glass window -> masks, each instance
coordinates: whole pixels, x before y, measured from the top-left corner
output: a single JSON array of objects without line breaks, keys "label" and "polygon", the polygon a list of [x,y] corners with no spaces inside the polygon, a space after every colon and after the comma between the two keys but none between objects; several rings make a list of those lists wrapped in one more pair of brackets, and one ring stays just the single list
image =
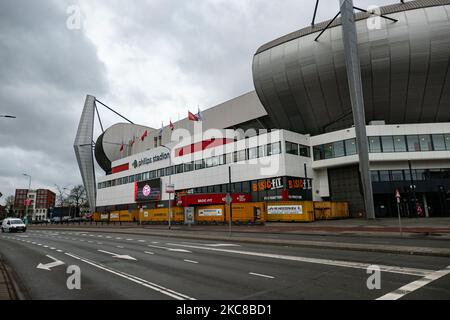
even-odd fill
[{"label": "glass window", "polygon": [[159,177],[164,177],[165,175],[165,169],[163,168],[164,169],[159,169],[158,172]]},{"label": "glass window", "polygon": [[254,147],[256,148],[250,148],[249,151],[249,160],[258,158],[258,148]]},{"label": "glass window", "polygon": [[97,188],[100,189],[102,188],[101,183],[98,183]]},{"label": "glass window", "polygon": [[244,182],[242,182],[242,192],[246,193],[250,193],[251,189],[250,191],[250,182],[248,181]]},{"label": "glass window", "polygon": [[408,150],[410,152],[415,152],[420,151],[420,147],[419,140],[418,136],[414,136],[416,135],[412,136],[407,136],[407,140]]},{"label": "glass window", "polygon": [[403,175],[403,171],[401,170],[394,170],[391,172],[392,180],[393,181],[403,181],[404,179]]},{"label": "glass window", "polygon": [[205,168],[205,162],[202,158],[202,160],[199,160],[195,161],[195,170],[199,170]]},{"label": "glass window", "polygon": [[234,156],[235,162],[245,161],[246,159],[246,150],[241,150],[236,152],[235,151]]},{"label": "glass window", "polygon": [[238,183],[234,183],[234,192],[238,193],[242,192],[242,183],[240,182],[236,182]]},{"label": "glass window", "polygon": [[286,152],[287,154],[298,155],[298,144],[289,142],[286,142]]},{"label": "glass window", "polygon": [[208,168],[213,167],[213,160],[212,158],[208,158],[207,160],[206,158],[206,167]]},{"label": "glass window", "polygon": [[223,165],[226,164],[226,155],[221,155],[219,156],[218,157],[219,161],[219,165]]},{"label": "glass window", "polygon": [[434,149],[436,151],[442,151],[446,150],[445,142],[445,138],[443,134],[433,134],[432,137]]},{"label": "glass window", "polygon": [[216,156],[211,158],[213,168],[214,167],[215,167],[219,165],[219,158],[220,157]]},{"label": "glass window", "polygon": [[111,187],[111,181],[107,181],[106,183],[106,187]]},{"label": "glass window", "polygon": [[333,147],[331,143],[330,144],[326,144],[323,146],[324,150],[324,159],[331,159],[333,156]]},{"label": "glass window", "polygon": [[420,147],[421,151],[432,151],[432,147],[431,136],[429,135],[419,135],[419,137]]},{"label": "glass window", "polygon": [[165,170],[166,176],[173,175],[174,171],[174,169],[172,165],[171,167],[167,167]]},{"label": "glass window", "polygon": [[383,136],[381,137],[382,151],[385,152],[395,152],[394,143],[393,137],[391,136]]},{"label": "glass window", "polygon": [[306,146],[300,145],[299,150],[300,148],[300,156],[306,157],[310,157],[310,148]]},{"label": "glass window", "polygon": [[446,149],[446,150],[450,150],[450,134],[445,134],[444,139],[445,137]]},{"label": "glass window", "polygon": [[421,169],[416,169],[418,170],[413,170],[414,180],[416,180],[421,181],[426,179],[426,174],[425,170]]},{"label": "glass window", "polygon": [[221,191],[221,185],[215,185],[214,188],[214,193],[220,193]]},{"label": "glass window", "polygon": [[207,193],[214,193],[214,187],[212,186],[208,186],[207,189]]},{"label": "glass window", "polygon": [[336,157],[341,157],[345,156],[344,141],[333,142],[333,156]]},{"label": "glass window", "polygon": [[371,171],[371,178],[372,182],[379,182],[379,178],[378,171]]},{"label": "glass window", "polygon": [[281,153],[281,142],[275,142],[277,143],[273,143],[269,146],[271,146],[271,151],[270,155],[276,155]]},{"label": "glass window", "polygon": [[313,149],[314,160],[320,160],[324,159],[323,150],[323,145],[319,145],[321,146],[314,146]]},{"label": "glass window", "polygon": [[117,181],[117,185],[122,185],[122,178],[118,178]]},{"label": "glass window", "polygon": [[356,140],[354,137],[353,139],[349,139],[345,141],[345,145],[346,155],[348,156],[357,154],[357,149]]},{"label": "glass window", "polygon": [[135,182],[135,177],[136,176],[132,175],[130,176],[129,177],[129,182],[131,183]]},{"label": "glass window", "polygon": [[124,183],[122,184],[127,184],[128,182],[128,177],[124,177],[122,181]]},{"label": "glass window", "polygon": [[184,166],[182,163],[181,165],[177,165],[176,168],[176,174],[180,174],[183,173]]},{"label": "glass window", "polygon": [[406,144],[405,141],[405,137],[403,136],[395,136],[393,137],[394,141],[394,146],[395,152],[406,152],[407,150]]},{"label": "glass window", "polygon": [[259,146],[258,149],[258,157],[265,157],[266,155],[266,151],[265,153],[266,149],[265,146]]},{"label": "glass window", "polygon": [[228,163],[233,163],[233,154],[231,153],[229,153],[225,155],[226,161],[225,163],[230,164]]},{"label": "glass window", "polygon": [[387,170],[381,170],[383,171],[379,171],[380,179],[381,182],[385,182],[390,181],[389,176],[389,171]]},{"label": "glass window", "polygon": [[380,137],[376,136],[378,137],[369,137],[369,152],[374,153],[378,153],[382,151],[381,147],[380,138]]},{"label": "glass window", "polygon": [[184,172],[188,172],[193,171],[194,167],[194,166],[193,162],[189,163],[185,163],[184,166]]}]

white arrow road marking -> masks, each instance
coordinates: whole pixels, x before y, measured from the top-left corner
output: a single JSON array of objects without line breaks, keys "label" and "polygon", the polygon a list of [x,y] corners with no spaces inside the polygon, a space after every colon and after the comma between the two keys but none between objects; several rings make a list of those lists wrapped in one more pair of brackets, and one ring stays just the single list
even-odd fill
[{"label": "white arrow road marking", "polygon": [[[294,261],[317,264],[328,265],[350,268],[362,269],[366,270],[372,264],[348,261],[344,261],[325,259],[310,258],[306,257],[284,255],[236,250],[215,248],[181,244],[167,243],[170,245],[183,247],[197,249],[228,253],[269,258]],[[378,265],[381,271],[386,272],[419,276],[426,276],[435,271],[431,270],[413,268],[394,266]]]},{"label": "white arrow road marking", "polygon": [[51,268],[58,267],[56,266],[64,265],[65,263],[57,259],[56,259],[49,255],[45,255],[49,258],[55,261],[47,264],[44,264],[40,263],[36,268],[44,270],[51,271]]},{"label": "white arrow road marking", "polygon": [[161,246],[149,245],[147,246],[150,247],[161,249],[168,250],[166,251],[178,252],[191,253],[191,251],[183,249],[179,249],[166,247]]},{"label": "white arrow road marking", "polygon": [[133,275],[112,269],[103,265],[75,255],[68,253],[65,254],[75,259],[83,262],[102,270],[116,275],[143,286],[151,289],[160,293],[171,297],[178,300],[195,300],[195,298],[190,297],[186,295],[170,289],[164,287]]},{"label": "white arrow road marking", "polygon": [[122,255],[106,251],[102,250],[97,250],[100,252],[112,255],[114,257],[112,258],[117,258],[121,259],[137,261],[138,260],[128,255]]}]

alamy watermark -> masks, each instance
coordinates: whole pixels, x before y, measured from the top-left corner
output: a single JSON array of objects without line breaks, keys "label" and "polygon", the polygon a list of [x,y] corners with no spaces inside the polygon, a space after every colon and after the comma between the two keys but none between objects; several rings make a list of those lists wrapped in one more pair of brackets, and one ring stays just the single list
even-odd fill
[{"label": "alamy watermark", "polygon": [[381,270],[379,266],[375,265],[370,265],[367,269],[367,274],[370,274],[366,282],[366,285],[369,290],[380,290],[381,288]]},{"label": "alamy watermark", "polygon": [[81,24],[81,8],[76,5],[72,5],[67,8],[66,12],[68,16],[67,20],[66,21],[66,25],[67,29],[72,30],[80,30],[82,25]]}]

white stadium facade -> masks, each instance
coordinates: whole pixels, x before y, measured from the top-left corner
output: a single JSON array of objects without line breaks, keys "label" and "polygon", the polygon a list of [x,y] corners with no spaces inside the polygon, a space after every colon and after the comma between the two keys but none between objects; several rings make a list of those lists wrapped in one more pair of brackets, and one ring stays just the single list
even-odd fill
[{"label": "white stadium facade", "polygon": [[[97,139],[92,136],[97,99],[91,95],[87,97],[75,143],[75,150],[92,212],[109,212],[117,210],[134,210],[140,208],[165,208],[170,204],[166,185],[174,185],[175,193],[171,206],[188,206],[188,198],[206,202],[213,198],[230,192],[236,200],[260,202],[289,201],[348,201],[351,216],[357,216],[365,212],[358,162],[358,153],[343,51],[341,22],[338,18],[328,26],[328,22],[319,23],[267,43],[257,50],[253,59],[253,74],[255,90],[203,111],[196,120],[187,118],[161,129],[128,123],[118,123],[107,129]],[[450,216],[450,0],[421,0],[395,4],[381,8],[382,14],[398,21],[381,20],[381,28],[372,31],[368,25],[369,13],[355,14],[364,99],[371,182],[376,217],[397,216],[396,190],[401,196],[400,210],[403,216],[415,216],[417,206],[423,207],[426,216]],[[100,177],[95,176],[94,159],[106,173]],[[313,40],[325,29],[318,42]]]}]

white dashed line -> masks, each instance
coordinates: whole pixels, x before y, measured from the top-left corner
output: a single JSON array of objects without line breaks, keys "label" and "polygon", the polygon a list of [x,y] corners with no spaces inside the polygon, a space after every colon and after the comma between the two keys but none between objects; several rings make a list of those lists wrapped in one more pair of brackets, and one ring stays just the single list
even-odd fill
[{"label": "white dashed line", "polygon": [[142,242],[143,243],[147,241],[143,240],[138,240],[138,242]]},{"label": "white dashed line", "polygon": [[145,251],[145,253],[150,255],[154,255],[154,253],[153,252]]},{"label": "white dashed line", "polygon": [[196,264],[200,263],[199,262],[191,260],[185,260],[187,259],[183,260],[188,263]]},{"label": "white dashed line", "polygon": [[256,273],[251,272],[248,274],[256,276],[261,277],[272,279],[276,278],[275,277],[267,275]]}]

